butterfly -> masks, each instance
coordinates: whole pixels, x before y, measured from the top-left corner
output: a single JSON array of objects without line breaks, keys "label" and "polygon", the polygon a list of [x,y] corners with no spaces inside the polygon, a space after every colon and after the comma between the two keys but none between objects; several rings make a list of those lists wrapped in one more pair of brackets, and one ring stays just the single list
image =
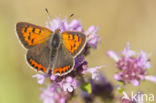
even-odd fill
[{"label": "butterfly", "polygon": [[74,58],[79,54],[80,54],[84,47],[86,43],[86,35],[81,32],[71,31],[66,31],[60,32],[60,29],[56,29],[55,31],[51,31],[50,29],[25,22],[18,22],[16,25],[16,29],[17,35],[19,38],[19,39],[25,48],[27,49],[26,60],[31,67],[33,67],[34,70],[40,71],[46,73],[50,70],[52,71],[52,75],[56,75],[61,76],[65,75],[69,73],[73,70],[75,63]]}]

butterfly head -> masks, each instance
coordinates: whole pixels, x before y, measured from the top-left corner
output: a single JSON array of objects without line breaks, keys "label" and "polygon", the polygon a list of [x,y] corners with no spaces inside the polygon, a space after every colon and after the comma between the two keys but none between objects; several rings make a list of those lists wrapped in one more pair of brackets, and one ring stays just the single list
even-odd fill
[{"label": "butterfly head", "polygon": [[60,34],[60,30],[61,31],[59,28],[55,30],[55,34]]}]

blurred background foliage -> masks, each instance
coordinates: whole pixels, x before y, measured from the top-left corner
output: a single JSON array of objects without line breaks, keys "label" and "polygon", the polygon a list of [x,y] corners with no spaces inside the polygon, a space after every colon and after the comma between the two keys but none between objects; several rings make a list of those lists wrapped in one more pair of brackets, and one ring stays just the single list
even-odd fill
[{"label": "blurred background foliage", "polygon": [[[139,51],[140,50],[144,50],[147,52],[152,54],[151,58],[151,62],[153,66],[149,71],[149,74],[156,75],[156,46],[155,48],[156,40],[156,0],[0,0],[0,103],[42,103],[39,99],[40,93],[39,89],[41,86],[37,84],[35,79],[32,79],[32,75],[36,73],[30,69],[27,65],[25,61],[25,55],[26,51],[22,48],[16,36],[15,29],[15,24],[20,21],[24,21],[43,26],[45,26],[45,23],[48,19],[44,8],[48,8],[52,18],[57,17],[63,18],[68,16],[73,13],[75,18],[80,19],[85,29],[91,25],[99,26],[99,30],[98,33],[102,40],[98,46],[97,50],[92,50],[91,54],[86,58],[89,62],[89,67],[92,67],[100,65],[106,65],[102,70],[107,78],[111,83],[116,84],[117,82],[113,79],[113,75],[117,70],[114,65],[115,63],[110,58],[106,56],[106,51],[111,49],[117,51],[122,50],[128,40],[130,42],[132,49]],[[156,97],[156,86],[152,83],[147,81],[142,83],[141,87],[133,87],[130,85],[128,85],[128,91],[134,91],[141,90],[145,93],[150,94],[154,94]]]}]

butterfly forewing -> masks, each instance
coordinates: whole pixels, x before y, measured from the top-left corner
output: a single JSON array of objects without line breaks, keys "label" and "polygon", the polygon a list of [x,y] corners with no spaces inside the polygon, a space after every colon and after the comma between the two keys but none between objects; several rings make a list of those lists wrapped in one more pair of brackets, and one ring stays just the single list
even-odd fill
[{"label": "butterfly forewing", "polygon": [[29,48],[30,48],[36,45],[43,43],[47,40],[48,40],[51,35],[52,35],[52,31],[44,27],[39,26],[32,24],[24,22],[20,22],[16,24],[16,28],[17,34],[20,40],[24,46],[24,47]]},{"label": "butterfly forewing", "polygon": [[80,32],[78,32],[66,31],[62,33],[62,39],[64,44],[66,48],[70,53],[71,55],[75,57],[76,56],[80,53],[85,45],[86,41],[86,35]]}]

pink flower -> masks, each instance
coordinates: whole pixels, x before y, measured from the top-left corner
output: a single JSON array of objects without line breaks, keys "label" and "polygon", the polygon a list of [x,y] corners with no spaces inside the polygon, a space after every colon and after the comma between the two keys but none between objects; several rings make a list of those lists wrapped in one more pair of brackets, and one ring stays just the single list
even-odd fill
[{"label": "pink flower", "polygon": [[73,90],[77,88],[78,82],[77,84],[76,80],[69,76],[67,77],[63,80],[62,80],[60,84],[64,91],[73,92]]},{"label": "pink flower", "polygon": [[156,83],[156,76],[154,76],[148,75],[150,76],[145,76],[145,80],[148,80],[152,82]]},{"label": "pink flower", "polygon": [[37,78],[38,85],[39,84],[43,84],[45,80],[46,77],[42,74],[36,74],[31,77],[36,78]]},{"label": "pink flower", "polygon": [[147,55],[144,51],[142,51],[139,53],[135,52],[135,51],[130,49],[130,47],[129,43],[128,43],[122,52],[118,53],[118,54],[113,51],[111,51],[111,50],[107,52],[107,54],[108,56],[116,61],[116,65],[118,69],[120,72],[114,75],[114,78],[119,81],[123,81],[121,82],[128,84],[126,83],[130,83],[135,86],[139,86],[140,82],[140,80],[145,80],[145,78],[147,75],[147,69],[152,67],[151,66],[149,59]]},{"label": "pink flower", "polygon": [[144,51],[141,51],[139,57],[136,59],[138,59],[137,62],[138,60],[138,65],[144,69],[148,69],[152,67],[150,63],[149,59],[147,55]]},{"label": "pink flower", "polygon": [[51,80],[55,81],[57,77],[57,75],[51,75],[50,78]]},{"label": "pink flower", "polygon": [[52,19],[51,21],[46,23],[48,28],[52,30],[53,31],[54,31],[59,28],[61,31],[61,32],[66,31],[76,31],[83,32],[83,29],[80,22],[76,19],[72,20],[70,23],[66,20],[68,19],[66,18],[62,20],[59,18],[55,18],[57,19]]},{"label": "pink flower", "polygon": [[86,36],[87,34],[87,41],[88,45],[89,45],[94,48],[97,48],[97,45],[100,40],[100,39],[97,35],[97,27],[93,26],[90,26],[87,31],[85,31]]},{"label": "pink flower", "polygon": [[53,90],[52,92],[49,86],[47,89],[42,89],[42,94],[40,95],[40,99],[43,100],[43,103],[55,103],[54,96]]},{"label": "pink flower", "polygon": [[66,103],[67,100],[69,96],[69,93],[65,92],[63,89],[59,88],[60,87],[56,84],[52,84],[54,85],[48,86],[48,88],[44,89],[42,89],[42,94],[40,95],[40,99],[43,100],[43,103]]},{"label": "pink flower", "polygon": [[102,68],[104,66],[97,66],[93,68],[89,68],[85,71],[88,72],[92,74],[92,79],[98,80],[100,76],[98,69]]}]

